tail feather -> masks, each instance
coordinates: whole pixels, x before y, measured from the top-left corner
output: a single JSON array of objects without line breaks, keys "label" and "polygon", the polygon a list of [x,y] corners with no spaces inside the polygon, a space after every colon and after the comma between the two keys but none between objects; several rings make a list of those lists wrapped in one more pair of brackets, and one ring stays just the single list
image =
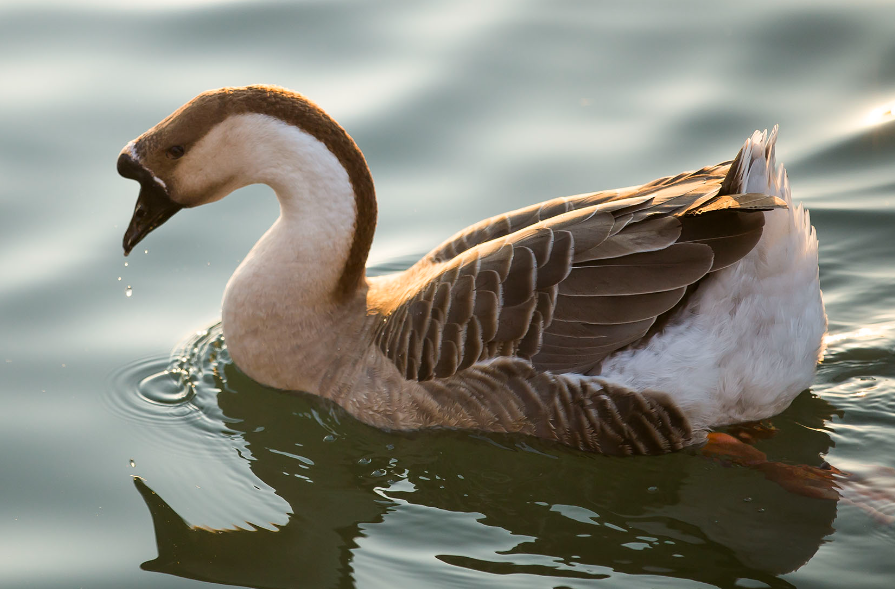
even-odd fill
[{"label": "tail feather", "polygon": [[726,195],[741,193],[755,193],[777,195],[786,200],[787,205],[791,205],[791,200],[780,193],[784,183],[785,173],[782,166],[776,164],[775,149],[778,131],[778,126],[774,125],[769,134],[767,130],[762,132],[756,131],[747,139],[735,158],[732,162],[728,172],[723,181],[719,194]]}]

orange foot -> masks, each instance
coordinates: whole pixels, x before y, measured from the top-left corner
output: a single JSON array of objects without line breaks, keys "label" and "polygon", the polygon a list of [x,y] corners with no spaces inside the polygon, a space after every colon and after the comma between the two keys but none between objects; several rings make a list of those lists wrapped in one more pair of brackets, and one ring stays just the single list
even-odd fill
[{"label": "orange foot", "polygon": [[703,455],[713,458],[730,460],[734,463],[761,471],[767,479],[776,483],[788,491],[810,497],[837,500],[840,496],[835,476],[845,474],[831,466],[823,467],[814,467],[806,465],[792,465],[768,461],[766,454],[730,435],[717,432],[708,433],[708,441],[701,451]]},{"label": "orange foot", "polygon": [[708,434],[708,441],[701,451],[703,455],[719,460],[723,459],[762,472],[765,477],[790,492],[813,498],[841,501],[859,508],[879,524],[886,525],[895,525],[895,468],[871,465],[856,465],[858,471],[854,473],[844,472],[826,463],[820,467],[804,465],[792,465],[769,461],[764,453],[728,434],[714,432]]},{"label": "orange foot", "polygon": [[766,463],[767,459],[766,454],[730,435],[718,432],[712,432],[707,435],[707,443],[702,447],[701,452],[703,455],[713,458],[727,458],[738,464],[749,466]]},{"label": "orange foot", "polygon": [[758,440],[768,439],[777,434],[779,430],[769,421],[756,421],[738,424],[727,428],[728,433],[742,441],[748,443],[753,443]]}]

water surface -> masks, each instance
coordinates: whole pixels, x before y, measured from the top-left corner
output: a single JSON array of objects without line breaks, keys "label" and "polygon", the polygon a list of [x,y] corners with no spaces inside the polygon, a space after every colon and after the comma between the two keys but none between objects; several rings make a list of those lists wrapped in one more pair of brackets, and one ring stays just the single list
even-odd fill
[{"label": "water surface", "polygon": [[[12,2],[0,5],[0,80],[0,393],[4,402],[0,431],[0,585],[12,587],[201,587],[213,582],[255,587],[588,587],[890,587],[895,575],[895,506],[882,491],[891,490],[895,451],[895,127],[889,104],[895,101],[895,6],[880,2],[623,3],[601,2],[130,2]],[[627,460],[588,455],[528,438],[449,432],[388,433],[364,426],[319,398],[264,389],[230,364],[215,327],[224,285],[239,261],[278,214],[270,189],[252,186],[211,207],[178,214],[125,261],[120,246],[137,188],[114,173],[119,148],[196,94],[212,87],[258,83],[281,84],[309,95],[346,127],[368,157],[379,195],[380,220],[370,262],[375,273],[406,267],[449,234],[484,217],[556,196],[634,184],[731,158],[751,131],[781,124],[777,159],[787,164],[795,198],[810,207],[820,240],[821,280],[832,334],[814,386],[760,431],[776,431],[754,445],[781,464],[833,465],[864,480],[839,502],[794,494],[753,468],[706,459],[695,452]]]}]

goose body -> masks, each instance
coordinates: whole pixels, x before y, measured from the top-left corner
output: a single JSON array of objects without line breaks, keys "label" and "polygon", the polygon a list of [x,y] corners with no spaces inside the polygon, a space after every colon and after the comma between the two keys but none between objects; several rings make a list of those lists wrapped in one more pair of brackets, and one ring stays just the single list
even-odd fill
[{"label": "goose body", "polygon": [[223,330],[234,363],[256,381],[276,388],[309,391],[337,402],[358,419],[378,427],[400,429],[447,427],[531,434],[591,451],[621,454],[662,453],[699,441],[710,427],[772,416],[811,384],[826,325],[818,280],[817,241],[805,210],[793,207],[786,173],[773,157],[776,132],[752,135],[734,160],[634,187],[555,199],[482,221],[453,236],[403,273],[369,279],[363,272],[377,217],[372,179],[360,150],[338,124],[301,95],[274,86],[217,89],[200,95],[125,147],[117,161],[120,174],[141,182],[141,193],[124,240],[125,252],[181,208],[212,202],[247,184],[266,183],[276,191],[282,214],[237,268],[226,287],[222,309]]}]

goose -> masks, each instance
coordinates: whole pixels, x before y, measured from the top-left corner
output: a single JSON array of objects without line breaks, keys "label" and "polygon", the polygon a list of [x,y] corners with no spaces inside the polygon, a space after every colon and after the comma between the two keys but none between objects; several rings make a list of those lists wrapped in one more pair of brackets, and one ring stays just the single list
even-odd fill
[{"label": "goose", "polygon": [[803,206],[793,207],[787,173],[774,159],[777,128],[750,136],[733,160],[634,186],[552,199],[487,219],[454,234],[406,271],[369,278],[364,271],[378,213],[373,181],[362,152],[343,128],[304,95],[273,85],[220,88],[200,94],[124,147],[116,161],[119,175],[140,182],[139,196],[123,241],[125,254],[179,210],[214,202],[242,187],[260,182],[274,189],[281,215],[241,262],[226,285],[222,303],[222,329],[233,363],[254,381],[277,389],[306,391],[329,399],[363,422],[382,429],[453,428],[536,436],[591,452],[620,455],[665,453],[704,441],[713,427],[773,417],[811,384],[827,324],[819,285],[817,237]]}]

